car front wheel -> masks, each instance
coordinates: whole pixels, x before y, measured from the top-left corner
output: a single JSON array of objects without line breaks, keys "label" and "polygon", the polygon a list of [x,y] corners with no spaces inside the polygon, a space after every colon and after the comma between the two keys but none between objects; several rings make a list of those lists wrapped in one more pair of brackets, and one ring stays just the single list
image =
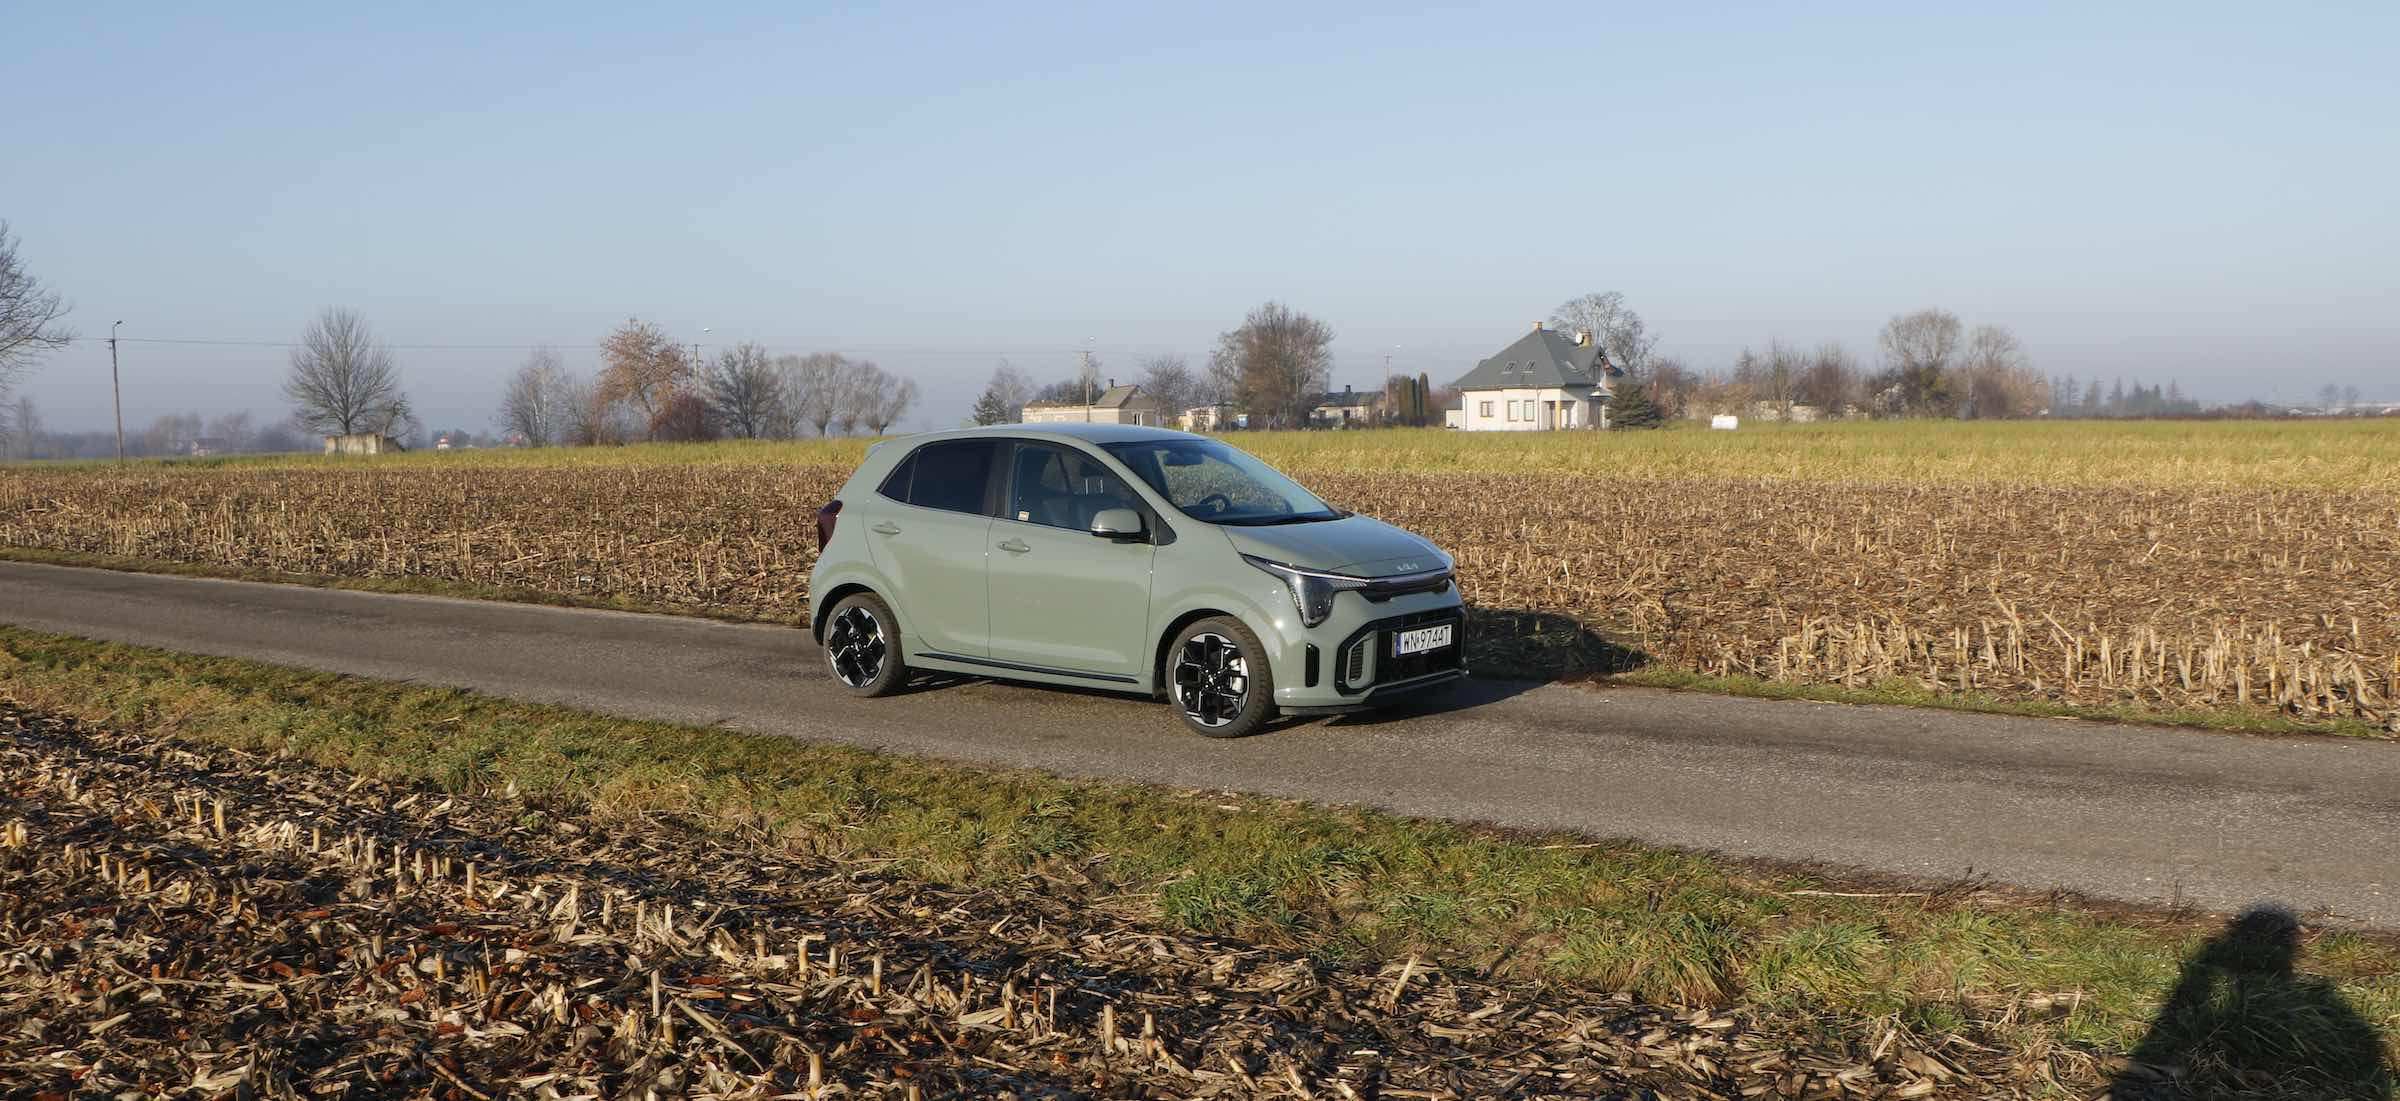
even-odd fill
[{"label": "car front wheel", "polygon": [[1167,656],[1168,698],[1190,730],[1213,739],[1243,737],[1258,732],[1274,714],[1273,684],[1264,646],[1244,624],[1226,616],[1197,621],[1179,634]]},{"label": "car front wheel", "polygon": [[870,697],[889,695],[904,684],[909,673],[902,660],[896,619],[887,604],[872,593],[855,593],[839,602],[828,619],[823,645],[831,672],[838,683],[855,695]]}]

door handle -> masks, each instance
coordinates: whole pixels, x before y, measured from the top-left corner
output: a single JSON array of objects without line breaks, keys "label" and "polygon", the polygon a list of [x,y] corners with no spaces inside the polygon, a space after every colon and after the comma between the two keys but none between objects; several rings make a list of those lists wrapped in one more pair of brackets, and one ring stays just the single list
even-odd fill
[{"label": "door handle", "polygon": [[1020,540],[1012,538],[996,545],[1001,549],[1014,554],[1020,554],[1028,552],[1033,548],[1028,544]]},{"label": "door handle", "polygon": [[901,530],[899,526],[889,521],[882,521],[871,526],[870,530],[876,533],[886,535],[898,534]]}]

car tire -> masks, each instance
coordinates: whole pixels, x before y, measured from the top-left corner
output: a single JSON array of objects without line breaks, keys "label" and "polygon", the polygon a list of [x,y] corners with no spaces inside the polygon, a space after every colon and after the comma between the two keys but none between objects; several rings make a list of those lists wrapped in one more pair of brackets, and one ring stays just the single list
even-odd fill
[{"label": "car tire", "polygon": [[1272,677],[1265,647],[1247,626],[1231,617],[1213,617],[1190,624],[1175,638],[1163,664],[1169,704],[1192,732],[1214,738],[1238,738],[1257,733],[1276,714]]},{"label": "car tire", "polygon": [[897,620],[887,603],[871,592],[858,592],[839,601],[827,618],[823,642],[829,670],[836,684],[858,697],[877,697],[892,694],[905,684],[910,674],[902,658]]}]

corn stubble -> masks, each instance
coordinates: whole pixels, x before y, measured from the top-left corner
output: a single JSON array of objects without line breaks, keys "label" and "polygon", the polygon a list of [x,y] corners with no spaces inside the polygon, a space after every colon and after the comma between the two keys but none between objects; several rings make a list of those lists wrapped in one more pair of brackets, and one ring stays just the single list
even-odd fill
[{"label": "corn stubble", "polygon": [[1966,1041],[1923,1042],[1885,1028],[1851,1040],[1765,1030],[1738,1014],[1459,976],[1412,959],[1378,969],[1326,967],[1296,954],[1147,928],[1080,897],[1071,867],[986,890],[933,887],[781,844],[702,832],[663,817],[609,818],[514,797],[388,784],[286,760],[114,734],[0,706],[0,1006],[0,1092],[12,1096],[299,1096],[864,1098],[1110,1096],[1353,1098],[2032,1096],[2045,1068]]},{"label": "corn stubble", "polygon": [[[1472,621],[1469,658],[1487,669],[1569,674],[1646,666],[1791,684],[1886,688],[2097,708],[2270,710],[2301,720],[2347,719],[2400,730],[2400,502],[2391,493],[2313,486],[1870,483],[1757,478],[1542,475],[1339,469],[1302,473],[1327,498],[1427,535],[1456,554]],[[782,619],[800,616],[814,550],[813,511],[848,473],[835,464],[605,465],[0,471],[0,544],[284,573],[392,580],[420,579]]]}]

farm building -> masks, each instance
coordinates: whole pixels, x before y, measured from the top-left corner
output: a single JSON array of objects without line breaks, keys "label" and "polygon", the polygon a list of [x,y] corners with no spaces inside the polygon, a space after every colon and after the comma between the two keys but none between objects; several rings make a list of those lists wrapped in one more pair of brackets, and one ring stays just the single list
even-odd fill
[{"label": "farm building", "polygon": [[1467,430],[1546,430],[1606,427],[1607,405],[1613,396],[1609,379],[1621,374],[1588,331],[1568,335],[1536,322],[1531,332],[1482,362],[1452,385],[1462,395],[1456,420],[1446,417],[1447,424]]},{"label": "farm building", "polygon": [[405,446],[395,438],[380,434],[355,434],[351,435],[329,435],[324,437],[324,454],[358,454],[369,455],[400,452],[406,450]]},{"label": "farm building", "polygon": [[1090,403],[1050,401],[1029,403],[1023,409],[1021,418],[1024,423],[1053,423],[1068,422],[1140,425],[1163,427],[1168,419],[1157,402],[1134,385],[1117,386],[1112,378],[1108,387]]},{"label": "farm building", "polygon": [[1241,425],[1243,419],[1238,409],[1229,403],[1217,403],[1187,408],[1174,418],[1175,426],[1185,431],[1196,432],[1216,431]]}]

